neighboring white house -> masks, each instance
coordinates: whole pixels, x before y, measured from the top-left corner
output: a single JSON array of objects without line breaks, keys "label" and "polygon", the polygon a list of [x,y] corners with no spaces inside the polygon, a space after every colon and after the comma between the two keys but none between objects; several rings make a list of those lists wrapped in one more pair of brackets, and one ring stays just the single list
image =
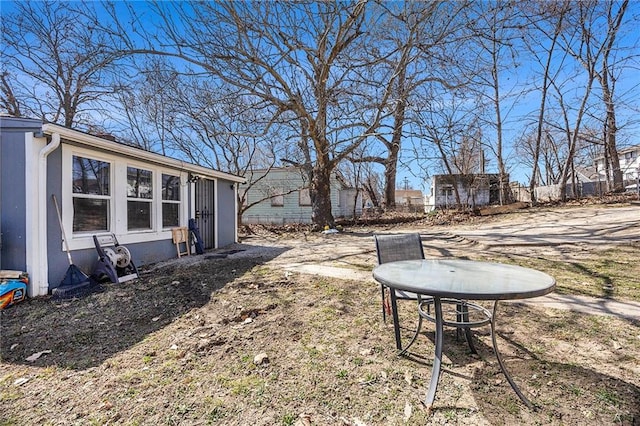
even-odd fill
[{"label": "neighboring white house", "polygon": [[[624,181],[636,181],[640,172],[640,145],[635,145],[618,151],[620,166],[623,176]],[[595,159],[595,165],[602,180],[606,180],[605,156],[600,156]]]},{"label": "neighboring white house", "polygon": [[500,184],[500,179],[498,174],[479,174],[461,175],[458,174],[454,175],[433,175],[432,180],[431,193],[426,197],[425,206],[426,211],[436,208],[452,208],[458,206],[454,188],[455,186],[458,191],[461,204],[473,208],[487,205],[500,203],[500,198],[499,190]]},{"label": "neighboring white house", "polygon": [[[246,184],[239,187],[240,195],[246,191],[244,205],[250,207],[242,213],[242,222],[248,224],[260,223],[265,224],[310,223],[312,214],[312,207],[309,192],[309,183],[299,168],[295,167],[278,168],[254,170],[251,174],[245,175]],[[338,173],[333,172],[330,181],[332,213],[335,218],[345,217],[350,218],[361,214],[360,195],[356,201],[356,190],[348,186]]]}]

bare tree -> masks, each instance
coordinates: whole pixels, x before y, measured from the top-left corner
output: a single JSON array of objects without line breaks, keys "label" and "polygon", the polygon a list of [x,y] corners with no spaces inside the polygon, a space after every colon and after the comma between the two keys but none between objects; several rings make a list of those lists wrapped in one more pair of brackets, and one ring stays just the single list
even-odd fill
[{"label": "bare tree", "polygon": [[[519,25],[520,18],[515,3],[507,0],[497,0],[490,2],[478,2],[467,18],[473,23],[473,36],[470,40],[470,50],[478,53],[469,60],[470,66],[465,65],[463,71],[470,79],[467,89],[475,92],[479,97],[479,113],[483,110],[482,106],[486,106],[487,113],[483,125],[486,139],[492,136],[495,142],[484,145],[495,155],[500,183],[499,193],[501,205],[510,201],[505,141],[505,127],[507,118],[514,103],[505,101],[513,95],[514,88],[508,88],[503,81],[503,73],[515,66],[517,51],[515,43],[519,38],[515,30]],[[479,119],[485,114],[478,114]]]},{"label": "bare tree", "polygon": [[[533,140],[529,139],[530,144],[528,145],[531,161],[532,171],[529,183],[529,188],[532,203],[536,204],[535,187],[539,181],[540,173],[539,163],[544,135],[545,117],[547,106],[548,92],[551,80],[555,79],[564,62],[564,58],[556,58],[557,54],[558,39],[565,26],[565,18],[571,6],[571,2],[566,1],[548,3],[540,2],[525,3],[519,6],[524,10],[524,18],[527,24],[523,38],[526,40],[525,45],[532,55],[536,63],[541,65],[542,80],[539,86],[540,96],[540,104],[537,116],[535,136]],[[541,38],[548,40],[548,44],[540,42]]]},{"label": "bare tree", "polygon": [[[566,149],[564,159],[561,163],[559,178],[554,182],[560,186],[560,197],[563,201],[567,199],[566,186],[573,167],[574,156],[580,139],[580,133],[583,122],[591,95],[595,78],[593,71],[590,71],[588,75],[582,98],[578,104],[578,108],[574,110],[569,106],[569,102],[565,98],[565,94],[559,82],[551,81],[553,89],[557,94],[558,107],[561,113],[561,122],[558,127],[564,134],[563,140],[566,140]],[[554,142],[552,145],[556,154],[559,152],[558,143]],[[550,133],[547,137],[551,139]]]},{"label": "bare tree", "polygon": [[[3,14],[1,61],[4,65],[2,90],[4,99],[16,99],[23,108],[12,111],[41,118],[45,121],[58,123],[70,127],[76,124],[87,124],[95,120],[94,112],[100,108],[100,101],[112,91],[106,75],[120,56],[102,33],[96,27],[89,17],[93,13],[89,8],[90,4],[45,1],[41,2],[15,2],[13,10]],[[12,76],[10,88],[5,72]]]},{"label": "bare tree", "polygon": [[[602,12],[599,8],[600,2],[581,2],[577,4],[576,13],[569,15],[571,25],[577,32],[577,36],[573,37],[569,34],[563,34],[563,48],[579,62],[586,72],[586,82],[583,96],[578,109],[570,114],[568,103],[564,98],[561,86],[558,82],[552,82],[554,88],[558,95],[558,99],[563,118],[562,127],[565,133],[568,144],[567,155],[561,171],[559,182],[562,200],[566,199],[566,185],[573,169],[574,156],[580,140],[583,121],[588,112],[588,102],[591,96],[594,83],[598,80],[602,90],[606,117],[604,129],[605,139],[605,152],[611,165],[614,178],[614,188],[622,188],[622,175],[619,169],[619,162],[615,145],[615,135],[616,131],[615,112],[612,95],[613,86],[609,85],[608,78],[610,74],[608,59],[614,45],[616,36],[621,24],[628,2],[625,0],[614,14],[613,11],[613,2],[607,2],[605,14],[607,24],[603,33],[598,37]],[[575,115],[573,127],[569,124]]]},{"label": "bare tree", "polygon": [[449,3],[393,3],[379,2],[385,19],[372,30],[374,45],[365,47],[370,50],[372,57],[381,57],[380,61],[372,66],[375,71],[382,74],[370,80],[380,82],[381,86],[391,94],[388,107],[389,117],[381,122],[375,137],[384,151],[376,155],[365,155],[352,159],[361,162],[373,162],[384,166],[384,182],[383,203],[387,209],[394,209],[397,171],[400,155],[406,135],[406,129],[411,111],[410,104],[417,88],[428,82],[437,83],[451,89],[455,86],[454,80],[446,76],[446,62],[450,60],[448,56],[441,53],[445,46],[458,31],[461,21],[456,17],[466,6],[465,2]]},{"label": "bare tree", "polygon": [[10,115],[18,117],[22,116],[20,102],[14,94],[12,89],[13,85],[10,81],[11,75],[4,70],[0,76],[0,101],[1,103],[0,108],[6,111]]},{"label": "bare tree", "polygon": [[[362,201],[360,207],[381,208],[383,205],[384,191],[387,183],[382,175],[375,170],[375,162],[365,161],[359,161],[367,157],[366,153],[368,148],[365,143],[356,149],[351,158],[343,162],[339,167],[342,176],[349,185],[355,189],[354,198],[354,202]],[[357,217],[356,206],[354,203],[353,217]]]},{"label": "bare tree", "polygon": [[[422,130],[422,134],[416,140],[414,147],[416,158],[427,157],[435,158],[438,166],[445,175],[461,175],[463,180],[471,181],[470,175],[484,171],[484,160],[479,146],[480,134],[473,98],[467,98],[462,90],[459,94],[444,92],[437,87],[432,86],[422,91],[421,101],[414,104],[418,127]],[[457,206],[461,208],[466,205],[461,198],[458,186],[453,184],[453,190]]]},{"label": "bare tree", "polygon": [[[624,191],[624,178],[622,170],[620,168],[616,138],[618,128],[617,124],[615,102],[614,98],[615,90],[616,76],[614,72],[614,64],[610,63],[611,55],[615,45],[617,35],[629,2],[628,0],[624,0],[615,11],[615,1],[610,0],[605,3],[606,5],[607,30],[605,38],[602,43],[602,51],[601,68],[596,74],[602,90],[602,100],[605,106],[606,116],[604,127],[605,143],[605,150],[608,155],[612,170],[613,182],[613,191]],[[585,36],[592,36],[594,31],[587,29]]]},{"label": "bare tree", "polygon": [[182,74],[167,61],[154,56],[143,69],[139,82],[119,92],[122,109],[125,113],[124,127],[130,129],[127,136],[146,149],[161,149],[164,155],[175,153],[193,163],[246,177],[248,182],[238,189],[238,215],[240,222],[244,211],[256,204],[269,199],[282,196],[301,188],[288,188],[285,193],[268,189],[252,192],[264,194],[263,198],[247,201],[247,195],[252,188],[264,186],[262,182],[273,167],[279,164],[282,157],[289,157],[287,140],[291,138],[292,129],[284,123],[274,123],[271,119],[274,115],[264,103],[249,95],[243,95],[227,85],[213,85],[209,79]]},{"label": "bare tree", "polygon": [[[355,41],[366,35],[366,20],[375,18],[365,13],[366,3],[361,1],[357,3],[275,2],[249,3],[242,2],[208,3],[157,3],[154,7],[162,27],[155,29],[162,39],[148,34],[129,38],[130,53],[163,55],[181,59],[190,65],[195,72],[208,74],[211,79],[225,82],[244,94],[253,96],[271,105],[275,115],[290,113],[300,126],[301,144],[310,153],[302,155],[311,162],[308,166],[312,204],[312,221],[316,226],[333,225],[334,221],[331,212],[329,177],[339,162],[347,156],[378,127],[389,92],[379,93],[377,102],[371,103],[369,98],[363,99],[357,87],[357,70],[372,60],[355,49]],[[130,34],[119,20],[110,30],[113,36]],[[132,9],[134,30],[139,32],[139,18]],[[139,44],[143,36],[148,44]],[[115,8],[111,14],[117,20]],[[369,105],[363,109],[365,99]]]},{"label": "bare tree", "polygon": [[[542,137],[538,140],[537,130],[524,134],[517,143],[516,151],[521,159],[521,163],[527,165],[537,174],[529,180],[534,180],[537,186],[542,186],[556,184],[559,182],[563,161],[566,156],[563,143],[564,139],[562,134],[558,137],[558,131],[545,126],[542,130]],[[538,166],[534,168],[533,161],[537,162]]]}]

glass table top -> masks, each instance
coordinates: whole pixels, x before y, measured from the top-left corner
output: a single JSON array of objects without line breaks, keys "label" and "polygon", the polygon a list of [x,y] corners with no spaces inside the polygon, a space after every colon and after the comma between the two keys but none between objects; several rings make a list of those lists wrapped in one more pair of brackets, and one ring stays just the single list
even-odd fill
[{"label": "glass table top", "polygon": [[401,290],[427,295],[465,299],[484,300],[498,300],[532,298],[552,292],[555,287],[555,279],[549,275],[539,271],[518,266],[489,262],[485,262],[455,259],[427,259],[393,262],[385,263],[374,268],[373,277],[379,282],[389,287]]}]

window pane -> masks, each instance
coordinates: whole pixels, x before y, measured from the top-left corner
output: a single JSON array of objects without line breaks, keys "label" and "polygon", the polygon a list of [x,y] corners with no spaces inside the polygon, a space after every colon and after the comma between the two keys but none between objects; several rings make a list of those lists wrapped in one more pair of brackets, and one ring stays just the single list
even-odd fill
[{"label": "window pane", "polygon": [[163,203],[162,210],[162,224],[164,228],[169,227],[174,227],[179,225],[179,203]]},{"label": "window pane", "polygon": [[108,223],[109,201],[110,200],[86,198],[81,198],[73,197],[73,204],[74,211],[73,218],[73,232],[98,231],[108,231]]},{"label": "window pane", "polygon": [[180,199],[180,178],[176,176],[162,174],[162,200],[179,201]]},{"label": "window pane", "polygon": [[310,206],[311,204],[310,192],[308,188],[304,188],[306,189],[301,189],[299,192],[299,205],[302,206]]},{"label": "window pane", "polygon": [[153,199],[152,176],[152,172],[150,171],[133,167],[127,167],[127,196],[131,198]]},{"label": "window pane", "polygon": [[271,200],[271,206],[283,206],[284,204],[284,197],[282,188],[272,188],[270,192]]},{"label": "window pane", "polygon": [[73,166],[72,177],[73,193],[100,195],[109,195],[110,167],[109,163],[77,156],[73,156]]},{"label": "window pane", "polygon": [[152,203],[140,201],[127,201],[127,218],[128,230],[147,229],[151,229],[151,207]]}]

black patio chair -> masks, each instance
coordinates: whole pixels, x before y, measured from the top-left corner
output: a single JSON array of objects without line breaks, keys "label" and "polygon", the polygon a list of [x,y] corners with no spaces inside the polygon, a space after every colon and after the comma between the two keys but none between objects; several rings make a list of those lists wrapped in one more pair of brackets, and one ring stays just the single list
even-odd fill
[{"label": "black patio chair", "polygon": [[[378,260],[378,264],[407,260],[418,260],[425,259],[420,233],[410,233],[408,234],[380,234],[374,235]],[[395,304],[397,300],[415,300],[419,306],[423,301],[428,303],[433,297],[405,291],[392,289],[380,284],[381,290],[383,320],[385,323],[388,314],[392,315],[394,322],[394,329],[397,348],[403,355],[418,337],[422,324],[422,316],[418,315],[418,322],[411,341],[403,348],[401,342],[398,314]],[[451,301],[457,305],[457,322],[468,320],[468,316],[467,301]],[[465,338],[472,352],[477,353],[472,340],[472,336],[470,328],[464,328]],[[458,337],[463,329],[458,328],[457,331]],[[387,292],[389,292],[389,298],[387,298]]]}]

